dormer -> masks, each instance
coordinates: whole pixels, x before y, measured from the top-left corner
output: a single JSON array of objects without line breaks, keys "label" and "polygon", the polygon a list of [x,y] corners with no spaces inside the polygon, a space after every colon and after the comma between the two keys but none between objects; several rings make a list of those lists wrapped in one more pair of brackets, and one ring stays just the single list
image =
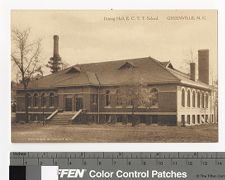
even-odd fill
[{"label": "dormer", "polygon": [[80,67],[76,66],[74,66],[70,68],[66,71],[66,74],[75,73],[80,73],[81,71]]},{"label": "dormer", "polygon": [[171,62],[169,61],[165,61],[167,62],[160,62],[160,64],[167,68],[174,69],[174,68]]},{"label": "dormer", "polygon": [[131,62],[126,62],[120,66],[119,69],[131,69],[135,68],[135,65]]},{"label": "dormer", "polygon": [[173,64],[169,62],[166,67],[172,69],[174,69],[173,65],[171,65]]}]

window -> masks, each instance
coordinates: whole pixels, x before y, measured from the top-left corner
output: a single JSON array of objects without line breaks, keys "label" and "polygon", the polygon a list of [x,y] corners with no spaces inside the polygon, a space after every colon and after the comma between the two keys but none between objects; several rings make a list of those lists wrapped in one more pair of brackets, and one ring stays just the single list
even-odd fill
[{"label": "window", "polygon": [[132,106],[132,102],[131,98],[128,97],[126,100],[126,106]]},{"label": "window", "polygon": [[108,106],[110,105],[110,92],[111,91],[107,90],[105,96],[105,105]]},{"label": "window", "polygon": [[187,115],[187,124],[190,124],[190,115]]},{"label": "window", "polygon": [[195,115],[192,115],[192,123],[195,124]]},{"label": "window", "polygon": [[38,106],[38,94],[36,92],[33,97],[33,106],[36,107]]},{"label": "window", "polygon": [[54,93],[50,93],[49,98],[49,106],[52,107],[54,106]]},{"label": "window", "polygon": [[181,115],[181,120],[182,126],[185,126],[185,115]]},{"label": "window", "polygon": [[191,100],[190,90],[188,90],[187,95],[187,106],[190,107],[190,98]]},{"label": "window", "polygon": [[203,92],[201,95],[202,108],[206,107],[205,106],[205,97]]},{"label": "window", "polygon": [[192,96],[192,107],[195,107],[195,91],[193,91]]},{"label": "window", "polygon": [[158,90],[156,88],[152,88],[154,89],[151,89],[150,93],[151,97],[151,106],[158,106]]},{"label": "window", "polygon": [[96,94],[92,94],[91,98],[92,100],[91,99],[92,104],[97,104],[98,100],[98,95]]},{"label": "window", "polygon": [[200,108],[200,92],[198,92],[197,95],[197,107]]},{"label": "window", "polygon": [[208,119],[208,115],[205,115],[205,122],[208,123],[209,122]]},{"label": "window", "polygon": [[181,97],[182,95],[181,99],[181,103],[184,108],[185,106],[185,91],[186,90],[182,89],[182,93]]},{"label": "window", "polygon": [[31,102],[32,98],[31,100],[31,96],[28,92],[26,95],[27,106],[30,107],[31,107],[32,103]]},{"label": "window", "polygon": [[203,113],[201,116],[201,123],[205,123],[205,115]]},{"label": "window", "polygon": [[197,115],[197,123],[200,124],[200,115]]},{"label": "window", "polygon": [[118,106],[122,106],[122,98],[121,95],[122,97],[121,92],[118,88],[116,91],[116,105]]},{"label": "window", "polygon": [[206,102],[205,103],[207,109],[208,107],[208,105],[209,101],[208,103],[209,97],[207,93],[206,95]]},{"label": "window", "polygon": [[41,105],[42,107],[46,106],[46,99],[45,94],[44,92],[41,96]]}]

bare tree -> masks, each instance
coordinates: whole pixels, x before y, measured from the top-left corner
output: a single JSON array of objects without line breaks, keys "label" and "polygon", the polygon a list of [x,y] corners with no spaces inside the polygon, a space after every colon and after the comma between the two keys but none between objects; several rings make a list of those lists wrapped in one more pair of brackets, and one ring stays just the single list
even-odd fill
[{"label": "bare tree", "polygon": [[195,54],[193,49],[190,49],[190,50],[186,56],[186,57],[184,60],[183,58],[184,62],[183,64],[180,68],[184,70],[184,71],[189,73],[190,71],[189,72],[190,64],[191,63],[196,63],[197,59],[197,55]]},{"label": "bare tree", "polygon": [[149,110],[150,110],[150,108],[154,106],[158,106],[158,92],[155,88],[151,88],[147,85],[142,83],[140,83],[133,85],[129,85],[120,87],[119,91],[116,95],[118,100],[117,101],[119,100],[119,105],[120,103],[127,106],[130,106],[131,110],[131,114],[132,126],[134,126],[139,123],[140,119],[139,121],[138,116],[135,116],[135,112],[139,111],[138,110],[138,108],[143,108]]},{"label": "bare tree", "polygon": [[12,32],[12,44],[11,59],[12,61],[16,66],[18,70],[19,81],[22,85],[25,93],[25,113],[26,111],[25,121],[28,122],[28,98],[26,94],[29,82],[37,76],[42,75],[43,75],[42,68],[42,66],[40,62],[41,42],[41,40],[39,39],[34,41],[30,40],[30,29],[21,30],[17,29],[13,29]]}]

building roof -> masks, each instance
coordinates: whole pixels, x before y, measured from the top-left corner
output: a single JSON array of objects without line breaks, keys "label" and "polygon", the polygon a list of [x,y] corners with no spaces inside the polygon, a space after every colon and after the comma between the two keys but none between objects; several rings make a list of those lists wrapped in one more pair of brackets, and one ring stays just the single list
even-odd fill
[{"label": "building roof", "polygon": [[196,86],[200,88],[205,88],[209,89],[210,86],[202,82],[190,80],[190,75],[186,74],[175,69],[170,62],[161,62],[150,57],[146,57],[144,58],[130,59],[113,61],[109,61],[96,63],[82,64],[78,64],[70,67],[66,69],[50,75],[45,76],[37,80],[33,80],[33,81],[29,83],[29,89],[39,89],[63,87],[74,86],[84,86],[88,85],[97,86],[108,86],[127,85],[138,84],[138,83],[151,85],[156,84],[161,84],[180,83],[185,84],[191,86]]}]

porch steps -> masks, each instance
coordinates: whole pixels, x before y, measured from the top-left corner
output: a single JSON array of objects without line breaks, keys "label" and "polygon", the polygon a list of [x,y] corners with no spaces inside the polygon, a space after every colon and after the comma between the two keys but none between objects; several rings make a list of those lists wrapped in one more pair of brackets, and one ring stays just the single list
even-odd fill
[{"label": "porch steps", "polygon": [[74,115],[74,113],[67,113],[63,112],[65,113],[59,113],[52,118],[49,122],[48,124],[57,125],[67,125],[72,123],[72,120],[71,119]]}]

